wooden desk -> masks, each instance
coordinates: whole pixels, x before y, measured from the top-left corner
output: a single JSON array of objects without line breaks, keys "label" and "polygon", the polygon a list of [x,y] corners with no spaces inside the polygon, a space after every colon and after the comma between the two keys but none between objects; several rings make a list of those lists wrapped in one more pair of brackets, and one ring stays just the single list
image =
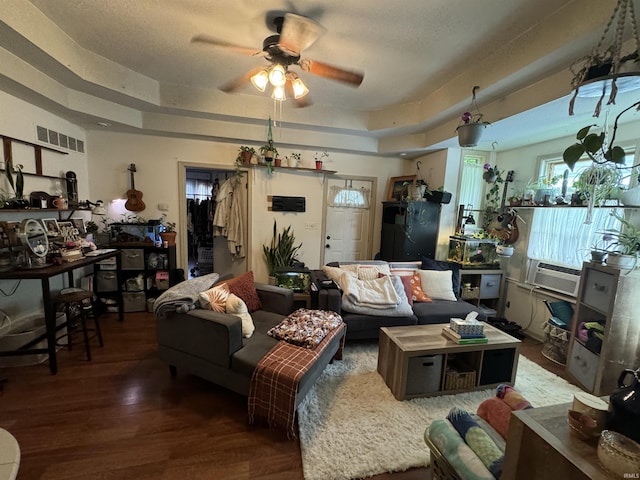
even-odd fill
[{"label": "wooden desk", "polygon": [[[120,271],[120,257],[118,249],[110,252],[94,256],[87,256],[77,261],[37,268],[21,269],[16,269],[0,272],[0,280],[40,279],[41,283],[46,328],[47,348],[39,348],[35,349],[25,348],[8,352],[0,352],[0,356],[25,355],[39,353],[48,353],[51,374],[57,374],[57,364],[55,340],[56,326],[56,316],[55,307],[50,289],[50,278],[67,273],[70,287],[74,285],[73,271],[79,268],[92,265],[108,258],[116,257],[118,272]],[[119,319],[123,320],[123,311],[122,296],[118,295]]]},{"label": "wooden desk", "polygon": [[507,439],[502,478],[523,480],[538,479],[608,479],[612,478],[600,464],[597,459],[597,441],[584,441],[571,433],[567,420],[567,412],[572,407],[570,403],[530,409],[512,412]]}]

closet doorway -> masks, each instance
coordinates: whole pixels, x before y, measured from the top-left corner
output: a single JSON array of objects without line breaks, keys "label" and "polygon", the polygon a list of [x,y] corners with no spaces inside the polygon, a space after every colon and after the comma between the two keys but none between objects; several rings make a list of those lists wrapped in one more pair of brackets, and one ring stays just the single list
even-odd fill
[{"label": "closet doorway", "polygon": [[[216,218],[216,209],[220,209],[223,203],[215,202],[219,192],[229,190],[224,186],[230,186],[230,182],[235,182],[235,170],[217,169],[194,167],[186,167],[186,236],[187,270],[184,276],[189,279],[215,272],[222,276],[229,274],[234,276],[246,270],[246,257],[240,258],[231,253],[227,237],[221,235],[221,229],[214,226],[214,218]],[[242,178],[242,188],[234,191],[241,192],[244,197],[241,203],[243,208],[242,219],[246,223],[247,213],[247,197],[246,178]],[[247,228],[244,228],[244,246],[246,251]]]}]

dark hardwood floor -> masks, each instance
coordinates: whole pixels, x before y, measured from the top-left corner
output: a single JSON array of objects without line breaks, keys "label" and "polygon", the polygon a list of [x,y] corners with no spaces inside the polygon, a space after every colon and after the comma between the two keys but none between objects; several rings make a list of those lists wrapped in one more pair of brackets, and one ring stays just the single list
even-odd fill
[{"label": "dark hardwood floor", "polygon": [[[47,364],[0,369],[0,377],[7,377],[0,398],[0,426],[11,432],[19,442],[22,456],[18,480],[53,479],[137,479],[198,479],[303,479],[299,442],[290,440],[282,433],[264,426],[247,425],[245,398],[192,376],[179,374],[176,379],[169,377],[168,368],[156,356],[155,325],[152,313],[127,314],[124,322],[118,322],[115,315],[101,316],[105,347],[92,347],[93,361],[87,363],[81,344],[70,352],[62,348],[58,353],[59,373],[50,376]],[[563,369],[540,355],[541,345],[527,340],[521,349],[525,355],[563,377]],[[375,479],[423,480],[429,476],[425,469],[414,469],[401,473],[378,475]]]}]

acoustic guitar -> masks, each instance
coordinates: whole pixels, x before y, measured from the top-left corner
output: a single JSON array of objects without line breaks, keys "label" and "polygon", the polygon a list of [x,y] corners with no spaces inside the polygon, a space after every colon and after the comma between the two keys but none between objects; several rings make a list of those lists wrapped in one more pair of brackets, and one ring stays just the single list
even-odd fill
[{"label": "acoustic guitar", "polygon": [[125,203],[125,207],[127,210],[136,212],[144,210],[146,208],[144,203],[142,200],[143,195],[141,191],[135,189],[134,174],[136,170],[135,164],[131,163],[128,169],[130,173],[131,181],[131,187],[126,193],[127,199]]},{"label": "acoustic guitar", "polygon": [[510,170],[507,174],[505,181],[501,203],[498,215],[488,228],[488,232],[492,235],[502,240],[507,244],[513,244],[519,238],[519,231],[516,223],[517,213],[513,208],[505,208],[505,202],[508,188],[508,184],[513,181],[514,171]]}]

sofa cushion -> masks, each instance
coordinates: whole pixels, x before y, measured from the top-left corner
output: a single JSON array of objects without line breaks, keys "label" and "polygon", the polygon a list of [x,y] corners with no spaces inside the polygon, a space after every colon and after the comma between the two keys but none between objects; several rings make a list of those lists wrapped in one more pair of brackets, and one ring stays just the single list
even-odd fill
[{"label": "sofa cushion", "polygon": [[[413,310],[418,319],[418,324],[432,324],[449,323],[451,318],[465,318],[471,311],[479,311],[475,306],[462,300],[453,301],[445,300],[434,300],[430,303],[414,303]],[[478,313],[478,320],[485,320],[486,318],[484,314]]]},{"label": "sofa cushion", "polygon": [[440,261],[424,257],[422,261],[422,266],[420,267],[424,270],[435,270],[439,271],[450,270],[452,271],[452,288],[457,298],[459,296],[460,288],[460,265],[454,262]]},{"label": "sofa cushion", "polygon": [[236,295],[244,301],[247,306],[249,313],[262,309],[262,304],[256,290],[252,271],[249,271],[241,275],[225,281],[220,285],[226,284],[228,287],[230,292]]},{"label": "sofa cushion", "polygon": [[419,270],[418,273],[421,283],[422,289],[430,299],[457,301],[457,298],[452,289],[452,271]]},{"label": "sofa cushion", "polygon": [[424,291],[422,287],[422,280],[420,275],[418,271],[415,271],[410,278],[409,282],[411,286],[411,297],[413,302],[431,302],[432,300]]},{"label": "sofa cushion", "polygon": [[220,313],[225,313],[227,299],[230,293],[227,284],[222,284],[222,285],[211,288],[199,294],[198,297],[200,308],[208,309]]},{"label": "sofa cushion", "polygon": [[[409,305],[413,305],[413,297],[412,292],[411,277],[409,276],[403,276],[397,275],[402,284],[404,288],[405,294],[407,296],[407,300],[409,304]],[[382,273],[381,273],[377,273],[379,277],[386,275]]]},{"label": "sofa cushion", "polygon": [[358,314],[356,313],[342,312],[341,316],[347,327],[347,338],[377,338],[377,334],[373,336],[360,337],[356,332],[365,331],[378,331],[380,327],[406,326],[411,325],[415,325],[419,322],[415,315],[396,317],[387,317],[375,315]]},{"label": "sofa cushion", "polygon": [[243,300],[234,294],[228,294],[226,302],[226,313],[228,313],[240,317],[242,324],[242,334],[244,338],[250,338],[254,332],[255,328],[252,317],[248,312],[248,308]]}]

